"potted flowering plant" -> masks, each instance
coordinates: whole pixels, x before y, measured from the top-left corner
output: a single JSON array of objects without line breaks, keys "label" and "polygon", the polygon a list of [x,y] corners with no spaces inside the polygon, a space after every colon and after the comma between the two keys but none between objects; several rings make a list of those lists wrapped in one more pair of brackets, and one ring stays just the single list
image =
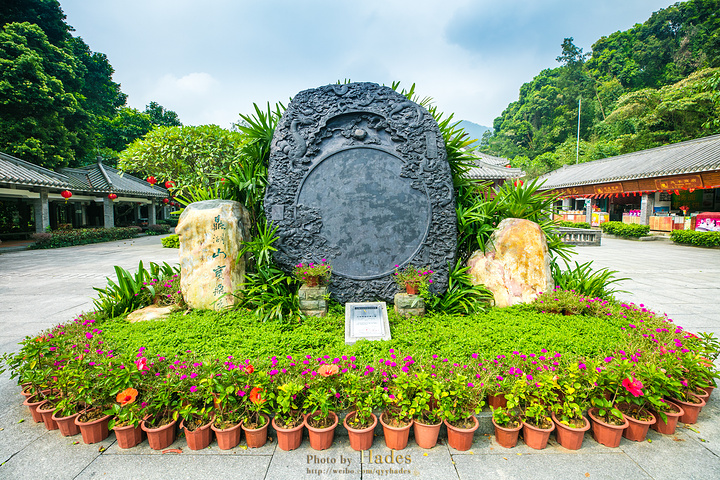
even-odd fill
[{"label": "potted flowering plant", "polygon": [[332,267],[328,264],[326,259],[321,259],[320,263],[314,262],[304,263],[300,263],[295,266],[292,273],[295,278],[309,287],[315,287],[327,283],[331,275]]},{"label": "potted flowering plant", "polygon": [[511,393],[506,395],[506,407],[500,407],[492,408],[492,422],[494,426],[496,440],[503,448],[513,448],[517,443],[519,433],[522,428],[522,421],[517,398]]},{"label": "potted flowering plant", "polygon": [[482,387],[476,385],[468,376],[464,370],[456,369],[445,374],[444,390],[441,400],[442,413],[448,432],[448,444],[457,450],[466,451],[471,447],[475,432],[480,425],[474,414],[478,414],[484,405],[484,392]]},{"label": "potted flowering plant", "polygon": [[396,374],[392,374],[382,394],[382,402],[384,411],[380,417],[380,421],[383,427],[385,443],[388,448],[396,450],[403,450],[407,445],[409,437],[409,431],[413,424],[412,414],[410,413],[414,391],[414,386],[405,372],[400,372]]},{"label": "potted flowering plant", "polygon": [[258,448],[264,446],[267,440],[267,432],[270,421],[268,414],[269,409],[266,385],[264,374],[256,377],[255,382],[250,390],[245,397],[244,406],[244,412],[242,428],[245,433],[248,448]]},{"label": "potted flowering plant", "polygon": [[140,426],[142,419],[140,404],[136,401],[138,396],[138,390],[132,387],[129,387],[119,392],[116,396],[116,402],[104,413],[111,416],[108,426],[109,429],[115,432],[119,447],[125,449],[133,447],[139,444],[142,440],[142,430]]},{"label": "potted flowering plant", "polygon": [[596,381],[597,385],[590,398],[592,407],[588,412],[592,426],[593,438],[599,443],[612,448],[618,448],[624,429],[628,427],[629,423],[616,405],[620,389],[626,389],[621,383],[628,378],[629,372],[626,364],[615,361],[613,357],[606,357],[605,365],[596,367],[598,374]]},{"label": "potted flowering plant", "polygon": [[546,447],[550,434],[555,428],[551,415],[551,406],[557,402],[557,391],[558,387],[554,372],[543,370],[535,374],[525,373],[515,381],[512,393],[517,396],[522,413],[523,435],[526,444],[531,448],[542,449]]},{"label": "potted flowering plant", "polygon": [[339,406],[338,402],[341,397],[339,385],[339,375],[340,369],[337,364],[331,363],[320,365],[312,378],[309,382],[303,404],[303,408],[307,413],[305,420],[305,425],[308,430],[311,447],[316,450],[323,450],[329,448],[334,438],[334,431],[339,421],[337,415],[334,411]]},{"label": "potted flowering plant", "polygon": [[233,448],[239,444],[241,435],[242,405],[240,393],[244,396],[245,392],[239,387],[246,384],[246,378],[250,369],[255,370],[250,364],[234,364],[230,356],[225,364],[225,368],[215,368],[216,372],[212,377],[212,393],[215,416],[210,428],[215,434],[220,450],[227,450]]},{"label": "potted flowering plant", "polygon": [[292,378],[288,378],[281,380],[279,379],[270,395],[273,402],[273,408],[275,415],[272,421],[272,425],[277,433],[279,448],[286,451],[297,449],[302,442],[302,437],[304,422],[304,417],[301,409],[303,402],[305,390],[304,385]]},{"label": "potted flowering plant", "polygon": [[590,427],[590,423],[583,415],[590,405],[590,395],[594,388],[595,376],[593,366],[588,367],[585,362],[572,360],[565,364],[557,376],[558,400],[553,406],[551,415],[557,429],[558,442],[564,447],[571,450],[576,450],[581,447],[585,433]]},{"label": "potted flowering plant", "polygon": [[180,429],[184,431],[188,446],[192,450],[200,450],[206,448],[212,440],[212,433],[211,427],[214,413],[212,392],[214,372],[211,367],[212,363],[206,360],[183,364],[186,368],[182,369],[183,373],[177,372],[181,379],[178,385],[178,390],[181,397],[181,404],[178,413],[181,419]]},{"label": "potted flowering plant", "polygon": [[344,375],[342,386],[350,411],[344,418],[343,423],[348,432],[351,446],[354,450],[359,451],[367,450],[373,445],[374,429],[378,421],[372,410],[382,408],[382,388],[377,384],[374,376],[369,374],[361,374],[353,372],[348,372]]},{"label": "potted flowering plant", "polygon": [[433,282],[431,278],[434,272],[428,267],[417,267],[413,265],[408,265],[401,270],[399,270],[399,265],[395,265],[394,279],[401,290],[406,290],[407,293],[411,295],[417,295],[420,291],[421,288],[426,287]]},{"label": "potted flowering plant", "polygon": [[440,400],[449,394],[444,388],[444,383],[435,376],[432,376],[427,370],[419,370],[415,376],[411,376],[410,380],[414,387],[414,392],[410,412],[414,417],[413,427],[416,444],[422,448],[431,448],[435,446],[443,419],[443,412],[440,406]]}]

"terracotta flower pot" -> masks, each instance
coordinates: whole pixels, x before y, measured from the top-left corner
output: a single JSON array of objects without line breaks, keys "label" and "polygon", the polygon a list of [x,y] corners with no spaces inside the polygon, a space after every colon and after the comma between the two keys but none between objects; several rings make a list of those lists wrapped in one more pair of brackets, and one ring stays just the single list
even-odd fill
[{"label": "terracotta flower pot", "polygon": [[448,445],[453,448],[459,451],[466,451],[470,449],[472,445],[475,431],[479,428],[479,423],[477,419],[474,415],[471,417],[474,422],[474,426],[469,428],[459,428],[452,425],[446,420],[443,420],[447,428],[448,440]]},{"label": "terracotta flower pot", "polygon": [[421,423],[416,419],[413,424],[415,441],[418,446],[425,449],[433,448],[437,443],[439,432],[442,424],[441,422],[435,425]]},{"label": "terracotta flower pot", "polygon": [[143,431],[140,425],[134,426],[130,425],[119,427],[115,426],[113,430],[115,433],[118,445],[120,448],[125,449],[131,448],[142,442],[143,438]]},{"label": "terracotta flower pot", "polygon": [[524,421],[523,422],[523,437],[527,446],[531,448],[540,450],[546,448],[550,435],[555,428],[555,423],[549,428],[545,429],[534,426]]},{"label": "terracotta flower pot", "polygon": [[499,407],[506,408],[507,406],[507,400],[504,394],[499,394],[495,395],[489,394],[488,397],[488,405],[493,408],[501,408]]},{"label": "terracotta flower pot", "polygon": [[79,415],[79,413],[64,417],[58,417],[56,412],[52,416],[53,420],[57,423],[59,430],[62,436],[72,436],[76,435],[80,433],[79,427],[75,424],[75,420]]},{"label": "terracotta flower pot", "polygon": [[419,286],[414,284],[406,284],[406,293],[409,295],[418,295],[419,291]]},{"label": "terracotta flower pot", "polygon": [[712,393],[713,391],[716,387],[714,385],[710,385],[706,387],[704,387],[704,389],[708,395],[708,399]]},{"label": "terracotta flower pot", "polygon": [[295,427],[291,428],[284,428],[277,425],[275,418],[273,418],[272,423],[273,428],[276,430],[278,442],[278,446],[281,450],[290,451],[299,448],[302,442],[303,435],[304,421]]},{"label": "terracotta flower pot", "polygon": [[699,401],[699,403],[694,403],[682,401],[678,399],[672,398],[670,400],[682,408],[684,412],[682,416],[679,417],[679,421],[686,424],[693,424],[697,422],[697,419],[700,412],[705,405],[705,401],[696,397]]},{"label": "terracotta flower pot", "polygon": [[574,428],[561,423],[556,417],[554,413],[550,414],[556,426],[556,437],[559,444],[569,450],[577,450],[581,448],[584,438],[584,433],[590,429],[590,423],[587,419],[583,417],[584,422],[584,426],[579,428]]},{"label": "terracotta flower pot", "polygon": [[199,427],[192,431],[188,430],[182,419],[180,426],[181,430],[184,430],[187,444],[190,450],[201,450],[209,446],[213,438],[213,432],[210,428],[215,418],[212,418],[208,423]]},{"label": "terracotta flower pot", "polygon": [[676,407],[677,411],[673,412],[664,412],[666,416],[667,420],[664,422],[661,416],[658,412],[653,412],[657,420],[657,422],[649,427],[661,434],[669,435],[674,434],[679,418],[684,414],[684,410],[678,404],[666,400],[665,402]]},{"label": "terracotta flower pot", "polygon": [[44,403],[45,399],[39,400],[34,399],[37,397],[33,396],[27,397],[23,403],[23,404],[29,408],[32,418],[35,423],[39,423],[43,421],[42,415],[37,411],[38,406],[43,403]]},{"label": "terracotta flower pot", "polygon": [[211,424],[211,429],[215,434],[217,440],[218,446],[221,450],[228,450],[237,446],[240,441],[242,429],[241,430],[242,423],[240,422],[234,426],[223,429],[218,428],[213,424]]},{"label": "terracotta flower pot", "polygon": [[258,448],[263,446],[267,441],[267,432],[270,421],[269,416],[265,414],[261,414],[265,420],[264,424],[262,427],[255,429],[247,428],[243,423],[241,428],[245,432],[247,447],[250,448]]},{"label": "terracotta flower pot", "polygon": [[628,423],[628,427],[623,432],[623,437],[629,440],[639,442],[645,440],[648,430],[651,425],[655,424],[657,420],[653,414],[651,420],[647,421],[636,419],[628,415],[624,415]]},{"label": "terracotta flower pot", "polygon": [[335,429],[339,421],[337,415],[333,412],[329,412],[330,417],[334,420],[331,426],[324,428],[317,428],[313,427],[309,424],[309,420],[314,416],[320,414],[317,411],[315,414],[306,416],[304,423],[308,430],[311,448],[315,450],[325,450],[331,446],[334,438]]},{"label": "terracotta flower pot", "polygon": [[366,428],[358,429],[352,427],[348,425],[348,418],[353,418],[356,412],[352,412],[345,417],[343,422],[344,426],[348,432],[351,448],[357,451],[362,451],[370,449],[373,443],[374,437],[374,430],[378,420],[374,414],[371,414],[372,418],[372,424]]},{"label": "terracotta flower pot", "polygon": [[387,424],[384,418],[387,413],[383,413],[380,417],[380,422],[383,428],[384,437],[387,448],[395,450],[401,450],[407,447],[409,436],[409,432],[414,422],[411,420],[406,426],[400,427],[393,427]]},{"label": "terracotta flower pot", "polygon": [[709,394],[706,390],[705,388],[700,388],[691,394],[701,399],[706,403],[709,398]]},{"label": "terracotta flower pot", "polygon": [[510,428],[499,426],[492,418],[492,422],[494,426],[496,442],[501,446],[505,448],[512,448],[516,446],[519,435],[519,433],[522,428],[522,424],[521,424],[514,428]]},{"label": "terracotta flower pot", "polygon": [[597,417],[596,418],[599,408],[592,408],[588,412],[592,425],[593,438],[599,443],[611,448],[616,448],[619,446],[622,436],[623,430],[628,427],[628,422],[625,418],[623,425],[614,425],[606,423]]},{"label": "terracotta flower pot", "polygon": [[97,443],[107,438],[109,434],[108,424],[111,417],[110,415],[106,415],[98,419],[88,422],[79,421],[80,416],[75,418],[75,423],[80,429],[84,444],[92,444]]},{"label": "terracotta flower pot", "polygon": [[150,427],[145,419],[141,424],[141,429],[146,432],[149,445],[153,450],[161,450],[166,448],[174,442],[176,437],[176,433],[175,428],[177,423],[177,419],[165,425],[156,428]]},{"label": "terracotta flower pot", "polygon": [[56,407],[54,405],[50,405],[46,399],[46,401],[37,406],[37,411],[42,417],[45,426],[47,430],[56,430],[59,428],[57,422],[52,418]]},{"label": "terracotta flower pot", "polygon": [[319,284],[319,277],[315,276],[310,276],[306,278],[305,282],[304,282],[306,286],[311,287],[317,287]]}]

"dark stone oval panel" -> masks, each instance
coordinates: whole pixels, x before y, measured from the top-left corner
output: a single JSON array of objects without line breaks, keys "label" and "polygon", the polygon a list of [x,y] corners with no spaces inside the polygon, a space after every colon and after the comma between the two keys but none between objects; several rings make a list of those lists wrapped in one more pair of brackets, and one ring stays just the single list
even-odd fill
[{"label": "dark stone oval panel", "polygon": [[400,177],[403,163],[400,158],[380,149],[364,147],[354,147],[334,153],[321,160],[306,176],[300,188],[297,204],[317,210],[323,220],[320,234],[341,251],[332,261],[334,274],[357,279],[370,279],[393,273],[395,265],[408,263],[424,242],[429,225],[431,209],[428,197],[422,192],[412,188],[410,179]]}]

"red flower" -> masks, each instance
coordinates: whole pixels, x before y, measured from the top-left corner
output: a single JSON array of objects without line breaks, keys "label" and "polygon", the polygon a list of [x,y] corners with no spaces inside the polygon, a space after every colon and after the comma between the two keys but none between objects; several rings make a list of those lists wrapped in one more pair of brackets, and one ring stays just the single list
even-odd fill
[{"label": "red flower", "polygon": [[623,387],[630,393],[635,397],[642,396],[643,394],[642,390],[643,385],[640,381],[633,378],[632,382],[629,378],[625,378],[622,383]]},{"label": "red flower", "polygon": [[251,402],[257,405],[263,404],[266,400],[267,399],[262,398],[263,389],[259,387],[254,387],[249,394],[248,397]]},{"label": "red flower", "polygon": [[251,374],[253,373],[255,369],[254,368],[251,364],[248,364],[244,369],[247,374]]},{"label": "red flower", "polygon": [[324,364],[317,370],[319,374],[324,377],[328,377],[338,373],[339,369],[338,365]]},{"label": "red flower", "polygon": [[121,392],[117,395],[116,400],[122,407],[128,404],[134,402],[138,394],[137,390],[133,388],[128,388]]}]

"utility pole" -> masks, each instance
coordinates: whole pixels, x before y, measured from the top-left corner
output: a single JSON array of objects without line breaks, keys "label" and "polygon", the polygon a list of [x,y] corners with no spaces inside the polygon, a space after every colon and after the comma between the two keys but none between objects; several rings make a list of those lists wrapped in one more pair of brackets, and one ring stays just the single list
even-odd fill
[{"label": "utility pole", "polygon": [[579,154],[580,130],[581,108],[581,102],[582,98],[580,95],[579,99],[578,108],[578,118],[577,135],[576,156],[576,164],[578,164],[579,160]]}]

